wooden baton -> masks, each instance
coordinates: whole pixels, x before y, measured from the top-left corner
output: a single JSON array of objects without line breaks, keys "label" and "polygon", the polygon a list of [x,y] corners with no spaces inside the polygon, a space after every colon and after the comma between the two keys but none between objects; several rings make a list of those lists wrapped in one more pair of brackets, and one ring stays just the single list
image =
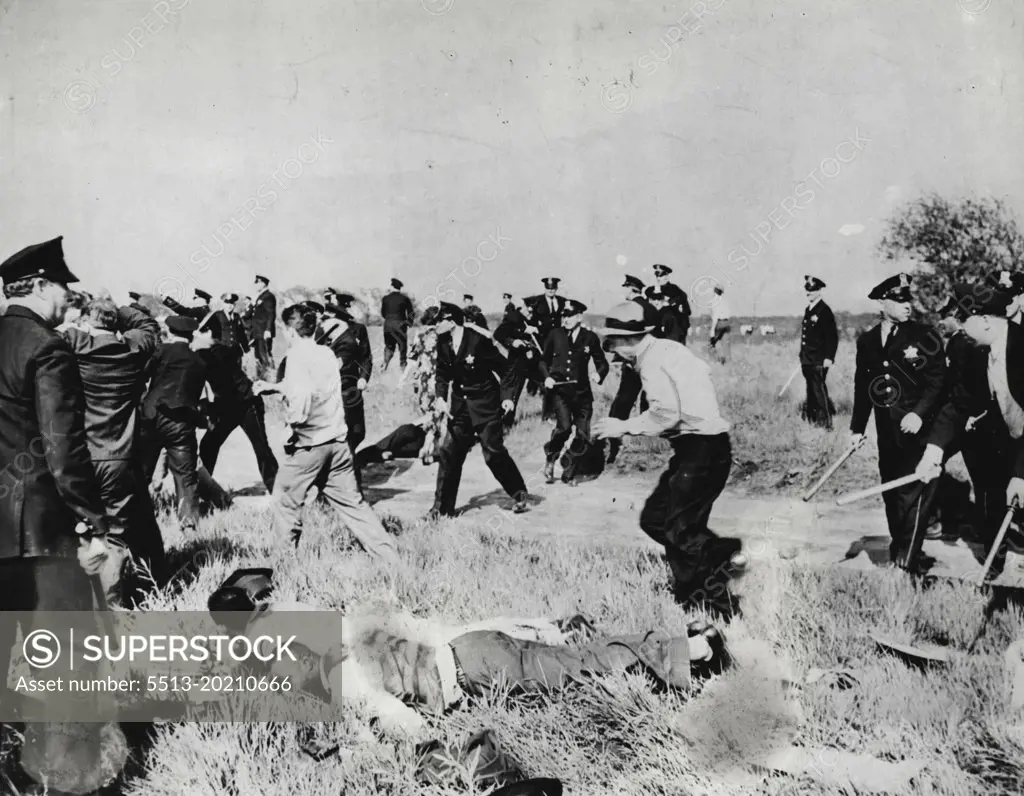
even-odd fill
[{"label": "wooden baton", "polygon": [[782,388],[781,389],[777,397],[781,398],[788,389],[791,384],[801,370],[801,366],[798,365]]},{"label": "wooden baton", "polygon": [[864,443],[864,437],[861,441],[854,443],[844,453],[822,476],[808,492],[802,498],[804,502],[809,501],[811,497],[818,492],[831,476],[835,474],[845,463]]},{"label": "wooden baton", "polygon": [[920,476],[914,473],[908,475],[868,489],[846,495],[836,500],[836,505],[841,506],[869,497],[881,494],[896,488],[913,483],[920,480]]},{"label": "wooden baton", "polygon": [[980,586],[984,585],[985,579],[992,566],[999,551],[1002,546],[1017,508],[1015,500],[1012,505],[1008,508],[995,540],[986,560],[982,571],[977,583]]}]

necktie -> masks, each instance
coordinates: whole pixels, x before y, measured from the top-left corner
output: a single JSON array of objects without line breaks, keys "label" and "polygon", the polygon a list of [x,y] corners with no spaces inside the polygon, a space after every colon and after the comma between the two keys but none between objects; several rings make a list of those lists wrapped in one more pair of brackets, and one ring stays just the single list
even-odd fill
[{"label": "necktie", "polygon": [[556,306],[555,301],[553,298],[549,298],[549,305],[551,313],[551,314],[555,314],[556,310]]},{"label": "necktie", "polygon": [[894,337],[898,327],[898,325],[894,323],[890,327],[889,332],[884,342],[883,347],[887,347]]}]

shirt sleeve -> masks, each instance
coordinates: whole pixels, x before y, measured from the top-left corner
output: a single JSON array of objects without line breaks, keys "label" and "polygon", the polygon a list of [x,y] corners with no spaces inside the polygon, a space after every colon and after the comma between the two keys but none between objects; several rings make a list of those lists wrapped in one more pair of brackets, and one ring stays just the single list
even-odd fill
[{"label": "shirt sleeve", "polygon": [[300,425],[308,418],[312,403],[313,389],[309,372],[309,365],[304,356],[295,357],[291,356],[281,387],[281,393],[286,405],[286,422],[290,425]]},{"label": "shirt sleeve", "polygon": [[648,410],[624,422],[624,433],[628,435],[643,436],[657,436],[677,426],[681,419],[679,397],[676,385],[663,363],[652,363],[653,367],[647,369],[640,375],[649,406]]}]

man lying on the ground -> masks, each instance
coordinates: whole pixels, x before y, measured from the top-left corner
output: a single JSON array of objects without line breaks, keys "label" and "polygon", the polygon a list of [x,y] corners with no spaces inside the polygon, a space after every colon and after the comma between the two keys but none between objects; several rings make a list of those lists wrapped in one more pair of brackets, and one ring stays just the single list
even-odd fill
[{"label": "man lying on the ground", "polygon": [[304,690],[332,703],[339,712],[345,707],[363,706],[366,717],[377,720],[383,730],[416,738],[426,726],[417,710],[439,715],[459,704],[466,696],[478,696],[503,683],[515,694],[554,690],[587,677],[619,671],[646,671],[665,687],[686,691],[691,687],[691,674],[721,673],[731,661],[720,633],[706,622],[691,622],[687,637],[673,637],[654,629],[641,634],[594,639],[580,648],[565,646],[575,626],[590,624],[578,617],[563,623],[546,619],[494,619],[457,627],[404,615],[346,617],[335,613],[336,622],[303,622],[289,612],[319,610],[309,604],[278,602],[257,607],[244,588],[222,588],[211,596],[207,607],[218,624],[254,639],[261,635],[297,636],[290,648],[298,661],[273,662],[271,674],[290,680],[292,691]]},{"label": "man lying on the ground", "polygon": [[436,462],[436,450],[427,446],[428,427],[431,422],[430,415],[424,415],[415,423],[403,424],[388,435],[372,445],[363,447],[354,456],[358,467],[363,468],[371,464],[379,464],[396,459],[409,459],[420,458],[426,466]]}]

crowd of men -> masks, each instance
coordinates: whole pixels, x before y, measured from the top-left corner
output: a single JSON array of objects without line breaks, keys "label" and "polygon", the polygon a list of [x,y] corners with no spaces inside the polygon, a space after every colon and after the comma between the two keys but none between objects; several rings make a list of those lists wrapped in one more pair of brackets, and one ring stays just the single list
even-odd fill
[{"label": "crowd of men", "polygon": [[[294,302],[280,313],[268,279],[257,275],[252,299],[196,291],[192,306],[164,297],[170,315],[156,320],[135,292],[127,305],[70,290],[78,280],[65,261],[61,237],[22,249],[0,265],[7,307],[0,319],[0,451],[5,479],[0,505],[4,611],[75,610],[138,605],[150,588],[163,586],[168,576],[165,549],[149,486],[162,456],[174,480],[178,520],[187,533],[199,521],[203,474],[212,481],[221,445],[239,427],[251,443],[284,550],[299,547],[306,503],[318,492],[367,551],[393,567],[400,565],[394,540],[363,496],[358,453],[366,435],[364,393],[374,370],[367,329],[352,312],[356,297],[328,287],[321,300]],[[472,294],[460,306],[442,301],[417,320],[437,335],[434,394],[447,425],[435,456],[439,466],[431,517],[454,516],[465,458],[475,444],[517,513],[530,510],[528,488],[504,441],[526,387],[541,392],[552,431],[543,449],[547,483],[554,483],[557,462],[566,485],[597,474],[617,456],[625,435],[667,439],[674,454],[639,516],[640,528],[665,548],[677,599],[730,616],[734,606],[727,582],[745,567],[741,541],[717,536],[707,523],[732,469],[730,425],[722,416],[709,364],[687,347],[691,310],[686,293],[670,281],[671,267],[655,265],[656,285],[626,275],[622,302],[606,312],[600,335],[584,323],[587,305],[559,294],[559,278],[543,278],[544,293],[517,300],[507,293],[503,319],[492,333]],[[883,320],[858,338],[851,442],[858,446],[874,413],[882,482],[915,476],[884,493],[893,562],[913,569],[936,498],[944,462],[962,451],[974,486],[977,540],[990,545],[1005,509],[1024,504],[1024,334],[1021,330],[1024,277],[1002,273],[998,282],[956,286],[943,312],[945,333],[912,319],[911,277],[901,273],[877,285],[868,296],[878,302]],[[821,296],[825,282],[808,274],[799,359],[807,390],[805,419],[831,430],[835,411],[825,383],[839,346],[835,317]],[[386,370],[396,350],[404,367],[416,312],[399,279],[382,301]],[[263,395],[281,396],[288,433],[280,461],[268,440]],[[592,384],[603,384],[613,361],[621,364],[620,385],[607,417],[594,422]],[[38,776],[62,754],[60,742],[39,729]],[[729,334],[729,312],[720,293],[712,327],[712,352]],[[273,346],[280,323],[288,344],[284,357],[275,362]],[[14,628],[5,623],[0,660],[8,661]],[[258,371],[255,381],[247,375],[242,356],[253,351]],[[966,496],[959,505],[942,504],[943,514],[969,513]],[[1001,572],[1003,552],[990,576]]]}]

